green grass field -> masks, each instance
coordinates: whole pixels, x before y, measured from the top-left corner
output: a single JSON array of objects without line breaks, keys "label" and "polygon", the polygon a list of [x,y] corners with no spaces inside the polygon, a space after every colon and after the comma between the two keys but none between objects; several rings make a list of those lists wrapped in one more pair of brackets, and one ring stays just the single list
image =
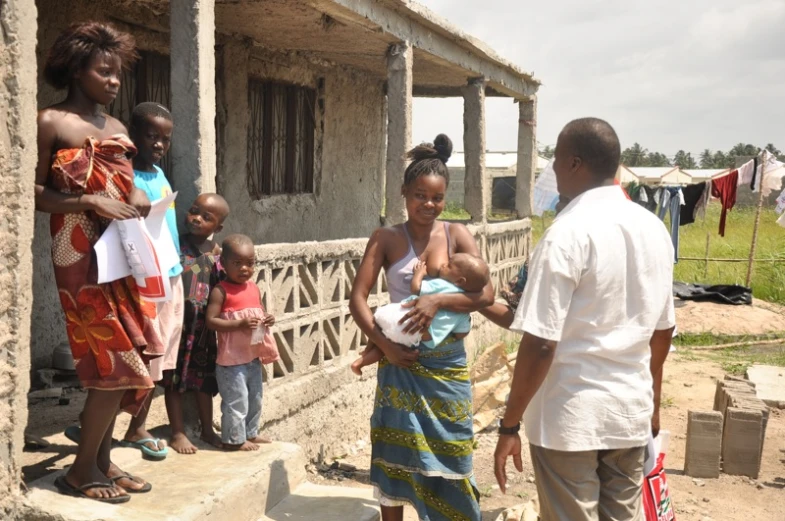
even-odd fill
[{"label": "green grass field", "polygon": [[[720,204],[712,203],[708,209],[705,219],[680,228],[680,257],[705,258],[707,232],[710,236],[709,258],[748,259],[755,216],[755,208],[736,208],[728,213],[725,237],[720,237],[718,231]],[[785,230],[776,223],[777,216],[773,209],[767,208],[762,213],[756,258],[777,261],[756,263],[751,286],[755,297],[785,305]],[[747,263],[709,262],[707,275],[704,261],[681,261],[675,266],[674,279],[682,282],[709,284],[745,284]],[[542,218],[534,217],[533,222],[534,242],[538,241],[553,218],[553,214],[547,214]]]}]

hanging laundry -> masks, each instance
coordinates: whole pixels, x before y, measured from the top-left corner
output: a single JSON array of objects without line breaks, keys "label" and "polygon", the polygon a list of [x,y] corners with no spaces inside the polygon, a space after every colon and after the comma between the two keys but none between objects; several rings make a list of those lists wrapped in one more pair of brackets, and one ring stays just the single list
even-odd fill
[{"label": "hanging laundry", "polygon": [[758,170],[759,162],[757,157],[753,158],[753,173],[752,178],[750,184],[750,188],[754,193],[758,188],[756,185],[756,179],[758,176]]},{"label": "hanging laundry", "polygon": [[680,225],[683,226],[687,224],[691,224],[695,222],[697,208],[699,204],[703,199],[706,191],[706,183],[700,183],[687,186],[683,188],[683,193],[685,200],[685,204],[681,207],[680,214]]},{"label": "hanging laundry", "polygon": [[783,190],[783,191],[778,197],[776,200],[777,207],[776,205],[775,211],[779,214],[783,214],[784,211],[785,213],[785,190]]},{"label": "hanging laundry", "polygon": [[711,196],[712,185],[711,181],[704,182],[705,188],[702,196],[699,200],[696,206],[694,213],[694,219],[696,220],[701,219],[705,220],[706,210],[708,206]]},{"label": "hanging laundry", "polygon": [[537,216],[542,216],[545,211],[554,210],[559,198],[557,189],[555,173],[553,169],[553,161],[551,160],[539,176],[535,184],[533,192],[533,214]]},{"label": "hanging laundry", "polygon": [[783,215],[777,220],[777,224],[778,224],[784,228],[785,228],[785,213],[783,213]]},{"label": "hanging laundry", "polygon": [[678,263],[679,253],[679,229],[681,216],[682,202],[684,196],[680,187],[663,187],[658,190],[660,205],[657,214],[660,219],[664,221],[666,215],[670,212],[670,231],[674,249],[674,263]]},{"label": "hanging laundry", "polygon": [[771,193],[782,189],[782,179],[785,174],[785,163],[779,161],[776,156],[764,149],[757,171],[757,175],[759,178],[757,183],[758,189],[762,190],[764,197],[768,197]]},{"label": "hanging laundry", "polygon": [[647,185],[642,185],[641,197],[639,201],[646,209],[652,212],[656,212],[658,198],[657,197],[657,190],[654,188]]},{"label": "hanging laundry", "polygon": [[724,237],[725,235],[725,229],[727,212],[735,206],[738,184],[738,170],[734,170],[729,174],[718,179],[712,180],[712,196],[719,198],[722,205],[719,227],[719,234]]},{"label": "hanging laundry", "polygon": [[758,165],[757,158],[750,160],[740,167],[738,169],[738,180],[739,186],[744,185],[749,185],[754,188],[752,183],[755,176],[755,173]]}]

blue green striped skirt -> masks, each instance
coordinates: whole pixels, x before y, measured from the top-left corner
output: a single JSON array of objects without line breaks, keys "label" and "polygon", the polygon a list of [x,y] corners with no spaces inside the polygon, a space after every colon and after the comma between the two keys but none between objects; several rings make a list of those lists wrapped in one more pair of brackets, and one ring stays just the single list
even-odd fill
[{"label": "blue green striped skirt", "polygon": [[383,505],[411,504],[422,521],[480,521],[479,494],[473,476],[472,456],[474,447],[471,386],[463,341],[456,341],[421,353],[418,362],[408,369],[396,367],[384,359],[379,363],[374,411],[371,420],[372,461],[371,466],[371,482],[376,487]]}]

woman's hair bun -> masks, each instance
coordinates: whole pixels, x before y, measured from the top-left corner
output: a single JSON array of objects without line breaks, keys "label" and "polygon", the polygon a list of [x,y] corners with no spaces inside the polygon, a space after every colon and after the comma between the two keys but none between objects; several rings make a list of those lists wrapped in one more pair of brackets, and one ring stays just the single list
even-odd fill
[{"label": "woman's hair bun", "polygon": [[437,157],[444,163],[447,163],[451,156],[453,151],[453,144],[451,140],[446,134],[440,134],[435,137],[434,143],[434,148],[437,153]]}]

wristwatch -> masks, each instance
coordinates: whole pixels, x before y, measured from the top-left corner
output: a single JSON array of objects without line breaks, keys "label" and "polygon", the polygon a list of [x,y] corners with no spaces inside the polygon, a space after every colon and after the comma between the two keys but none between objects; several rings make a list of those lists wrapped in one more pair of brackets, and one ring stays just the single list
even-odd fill
[{"label": "wristwatch", "polygon": [[511,427],[504,427],[501,422],[497,432],[501,435],[514,435],[519,432],[521,425],[519,421],[515,426]]}]

